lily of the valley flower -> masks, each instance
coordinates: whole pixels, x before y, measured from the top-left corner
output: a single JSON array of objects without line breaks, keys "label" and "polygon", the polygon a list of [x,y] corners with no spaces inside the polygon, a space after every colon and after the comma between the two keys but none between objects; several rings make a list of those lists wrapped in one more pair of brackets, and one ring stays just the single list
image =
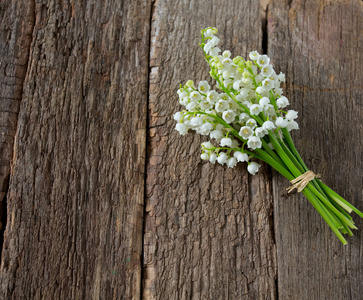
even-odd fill
[{"label": "lily of the valley flower", "polygon": [[204,80],[195,85],[192,80],[188,80],[184,86],[180,86],[177,92],[180,105],[185,106],[184,110],[174,113],[173,118],[177,123],[175,128],[182,136],[192,130],[210,140],[201,144],[202,152],[200,158],[211,163],[225,164],[229,168],[233,168],[239,163],[244,162],[250,174],[255,175],[261,166],[256,159],[267,163],[289,180],[303,180],[305,174],[309,174],[311,182],[302,187],[302,191],[343,243],[347,243],[341,233],[352,235],[351,229],[356,229],[348,213],[354,211],[363,217],[362,213],[336,193],[314,177],[314,173],[308,170],[297,151],[289,132],[300,128],[297,122],[298,112],[294,110],[285,111],[286,107],[290,105],[289,100],[283,94],[281,83],[285,82],[285,75],[281,73],[277,75],[267,55],[262,55],[255,51],[251,51],[247,60],[239,56],[233,57],[229,49],[222,52],[218,46],[220,40],[216,35],[218,31],[213,26],[202,30],[202,41],[201,45],[210,68],[210,74],[216,83],[211,85]]}]

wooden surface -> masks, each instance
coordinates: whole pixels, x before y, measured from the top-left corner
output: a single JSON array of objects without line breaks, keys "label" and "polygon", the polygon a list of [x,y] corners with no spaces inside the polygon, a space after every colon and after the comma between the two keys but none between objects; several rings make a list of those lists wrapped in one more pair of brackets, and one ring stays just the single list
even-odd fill
[{"label": "wooden surface", "polygon": [[[200,38],[200,29],[209,26],[218,26],[223,43],[225,47],[246,56],[248,49],[261,49],[262,39],[259,6],[257,2],[240,2],[220,4],[220,1],[180,1],[177,6],[172,2],[158,1],[155,6],[151,31],[149,109],[149,129],[146,190],[146,205],[144,247],[144,280],[145,298],[150,299],[237,299],[248,298],[255,299],[274,298],[276,294],[275,278],[276,266],[275,252],[270,215],[272,210],[271,185],[266,167],[258,177],[250,177],[243,166],[234,169],[203,163],[200,159],[200,144],[202,140],[199,135],[193,134],[182,137],[174,130],[175,124],[173,114],[180,109],[174,89],[189,79],[198,80],[209,77],[207,67],[201,50],[197,45]],[[250,15],[249,19],[237,18],[236,11],[243,15]],[[237,28],[245,28],[250,30],[238,33]],[[219,9],[213,9],[219,5]]]},{"label": "wooden surface", "polygon": [[[0,1],[0,115],[0,194],[2,202],[1,222],[6,226],[2,250],[0,276],[0,299],[338,299],[360,299],[363,291],[363,234],[359,230],[344,248],[308,201],[299,195],[286,196],[284,192],[289,183],[265,164],[257,176],[249,176],[243,164],[232,170],[221,166],[202,163],[199,157],[201,137],[192,134],[182,137],[174,130],[173,114],[180,108],[176,93],[177,86],[190,78],[196,81],[209,78],[208,69],[198,45],[201,27],[218,26],[222,47],[231,50],[233,55],[247,55],[252,49],[267,53],[276,69],[287,74],[286,93],[299,115],[300,131],[294,132],[293,137],[306,163],[312,170],[323,174],[323,180],[362,210],[362,97],[363,4],[360,0],[338,1],[270,1],[266,9],[267,1],[158,1],[69,1]],[[358,227],[363,231],[363,222],[356,217]]]},{"label": "wooden surface", "polygon": [[[33,28],[34,24],[34,3],[27,4],[22,1],[1,1],[0,4],[0,99],[0,203],[0,230],[3,232],[6,222],[6,205],[7,201],[6,196],[8,190],[13,153],[14,140],[17,128],[18,115],[22,96],[22,91],[23,83],[26,73]],[[2,247],[3,241],[3,234],[2,232],[0,239]]]},{"label": "wooden surface", "polygon": [[[145,1],[89,1],[83,4],[76,0],[72,3],[45,0],[36,2],[32,12],[35,17],[28,63],[23,88],[9,191],[7,193],[7,208],[8,216],[1,262],[1,299],[119,299],[140,298],[146,128],[150,13],[150,3]],[[0,58],[10,60],[10,54]],[[5,10],[4,15],[11,13]]]},{"label": "wooden surface", "polygon": [[[362,83],[363,73],[362,63],[363,55],[363,1],[320,1],[308,0],[306,1],[294,1],[288,6],[285,1],[274,1],[269,10],[268,19],[268,52],[278,69],[286,73],[287,83],[287,94],[292,104],[299,112],[299,119],[300,130],[293,132],[293,138],[300,153],[309,168],[315,172],[322,174],[322,180],[360,209],[363,210],[363,165],[362,161],[363,153],[363,87]],[[354,232],[355,236],[349,238],[347,247],[342,245],[309,202],[303,195],[294,195],[287,198],[281,196],[287,182],[274,173],[273,178],[275,225],[278,264],[278,290],[280,299],[362,299],[363,291],[363,220],[353,213],[354,219],[359,230]]]}]

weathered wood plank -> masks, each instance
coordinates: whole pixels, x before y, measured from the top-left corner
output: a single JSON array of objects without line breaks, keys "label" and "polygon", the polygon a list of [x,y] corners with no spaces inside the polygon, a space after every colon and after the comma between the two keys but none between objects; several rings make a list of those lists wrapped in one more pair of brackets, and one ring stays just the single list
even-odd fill
[{"label": "weathered wood plank", "polygon": [[[38,0],[35,9],[35,24],[28,68],[25,79],[15,147],[15,156],[8,197],[8,218],[1,267],[1,299],[121,299],[140,298],[143,207],[144,194],[145,137],[148,82],[149,35],[151,2],[146,0],[130,1],[45,1]],[[24,3],[18,7],[17,14],[24,13],[19,9],[28,5],[29,1],[13,1]]]},{"label": "weathered wood plank", "polygon": [[27,67],[30,45],[34,22],[34,3],[30,2],[14,1],[1,1],[0,6],[0,107],[0,206],[0,247],[2,247],[3,232],[5,228],[6,210],[6,201],[5,197],[7,192],[13,155],[14,140],[17,127],[17,122],[25,75]]},{"label": "weathered wood plank", "polygon": [[[357,0],[341,1],[291,1],[290,5],[285,1],[274,1],[269,5],[268,27],[268,53],[276,67],[287,75],[287,94],[293,107],[299,111],[300,130],[293,133],[294,140],[307,165],[315,172],[322,173],[325,182],[362,210],[363,132],[362,128],[363,78],[362,62],[363,56],[363,3]],[[278,294],[281,299],[361,299],[363,292],[363,244],[362,240],[363,221],[354,215],[359,231],[355,231],[355,236],[349,239],[347,247],[342,245],[312,206],[303,195],[282,196],[284,188],[288,187],[288,182],[275,173],[273,182],[278,266]]]},{"label": "weathered wood plank", "polygon": [[272,210],[270,176],[265,167],[258,176],[250,177],[243,166],[231,170],[221,166],[202,163],[200,159],[200,137],[196,135],[180,136],[174,129],[173,114],[180,108],[176,91],[180,83],[185,83],[186,79],[200,80],[208,78],[208,67],[198,46],[201,29],[208,26],[218,26],[223,47],[233,50],[233,55],[245,55],[252,50],[261,50],[262,36],[260,9],[258,1],[221,1],[156,1],[153,17],[151,41],[148,160],[147,167],[147,191],[144,245],[144,299],[275,299],[275,249],[271,216]]}]

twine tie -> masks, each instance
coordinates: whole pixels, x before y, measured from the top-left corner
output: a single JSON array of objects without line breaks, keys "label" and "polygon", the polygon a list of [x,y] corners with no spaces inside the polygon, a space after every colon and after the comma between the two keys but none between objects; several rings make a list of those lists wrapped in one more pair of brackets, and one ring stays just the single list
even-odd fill
[{"label": "twine tie", "polygon": [[310,171],[308,171],[296,178],[290,181],[292,185],[286,189],[288,192],[289,193],[293,191],[295,189],[297,189],[298,192],[300,192],[306,187],[309,182],[315,178],[319,178],[322,176],[319,174],[313,174],[315,173],[309,170]]}]

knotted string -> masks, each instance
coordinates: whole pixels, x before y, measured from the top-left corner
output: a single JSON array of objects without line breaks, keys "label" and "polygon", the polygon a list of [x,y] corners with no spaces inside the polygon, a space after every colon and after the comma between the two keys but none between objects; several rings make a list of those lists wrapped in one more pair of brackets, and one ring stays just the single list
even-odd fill
[{"label": "knotted string", "polygon": [[308,171],[298,177],[290,181],[292,185],[286,189],[288,192],[289,193],[293,191],[296,188],[298,192],[300,192],[306,187],[309,182],[315,178],[319,178],[322,176],[319,174],[314,174],[314,172],[310,171]]}]

